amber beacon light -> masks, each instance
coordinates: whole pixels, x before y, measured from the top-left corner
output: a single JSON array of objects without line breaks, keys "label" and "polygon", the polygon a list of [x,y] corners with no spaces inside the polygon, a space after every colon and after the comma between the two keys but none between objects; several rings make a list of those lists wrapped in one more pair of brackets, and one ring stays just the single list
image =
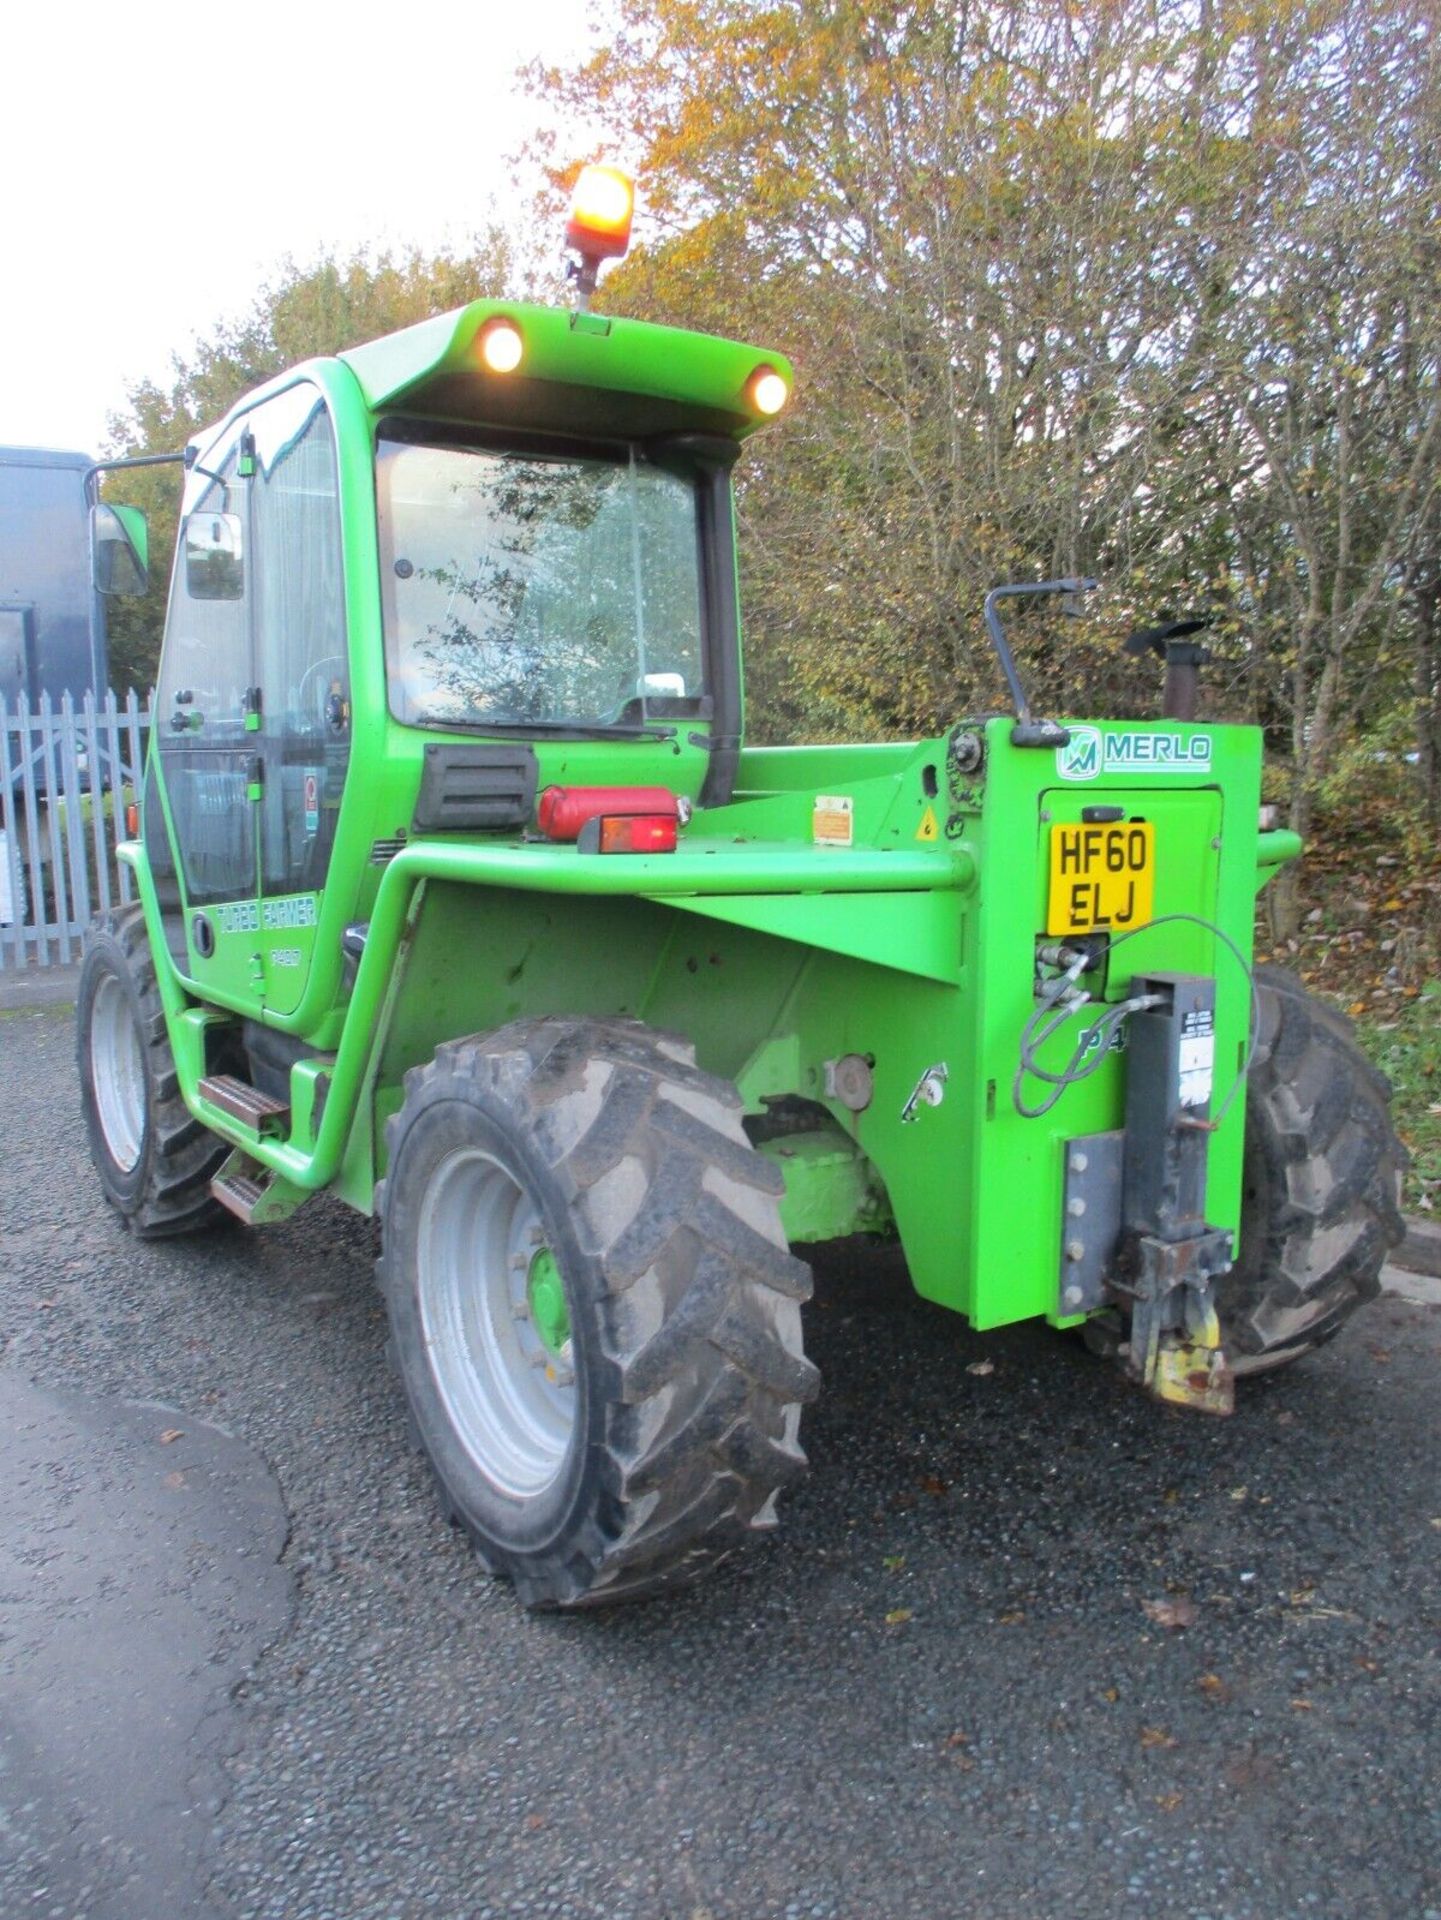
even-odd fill
[{"label": "amber beacon light", "polygon": [[578,303],[584,310],[595,288],[599,267],[605,259],[622,257],[628,249],[634,208],[634,186],[629,176],[617,167],[606,165],[588,165],[582,169],[574,187],[565,241],[581,257],[568,270],[577,283]]}]

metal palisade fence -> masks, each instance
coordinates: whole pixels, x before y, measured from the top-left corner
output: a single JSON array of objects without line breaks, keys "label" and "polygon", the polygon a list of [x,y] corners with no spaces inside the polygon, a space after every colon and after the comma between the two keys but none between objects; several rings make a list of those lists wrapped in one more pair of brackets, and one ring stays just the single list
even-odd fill
[{"label": "metal palisade fence", "polygon": [[88,692],[78,706],[67,693],[56,706],[43,694],[37,711],[13,710],[0,698],[0,970],[70,964],[79,958],[81,940],[92,915],[135,897],[132,879],[115,858],[116,842],[126,837],[126,808],[139,799],[145,738],[152,716],[132,689],[123,702],[108,691],[98,703]]}]

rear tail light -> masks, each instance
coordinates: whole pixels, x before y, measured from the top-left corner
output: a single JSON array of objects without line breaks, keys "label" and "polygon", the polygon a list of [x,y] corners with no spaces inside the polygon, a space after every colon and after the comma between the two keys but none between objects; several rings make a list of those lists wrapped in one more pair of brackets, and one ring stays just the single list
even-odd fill
[{"label": "rear tail light", "polygon": [[125,824],[128,838],[133,840],[139,837],[139,810],[136,803],[132,802],[125,807]]},{"label": "rear tail light", "polygon": [[660,814],[604,814],[591,816],[581,829],[577,841],[577,850],[582,853],[618,853],[651,854],[676,851],[679,818],[672,812]]}]

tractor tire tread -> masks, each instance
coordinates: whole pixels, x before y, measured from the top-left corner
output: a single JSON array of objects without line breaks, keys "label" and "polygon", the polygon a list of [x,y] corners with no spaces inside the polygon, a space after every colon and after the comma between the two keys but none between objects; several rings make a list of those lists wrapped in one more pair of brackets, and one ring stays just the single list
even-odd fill
[{"label": "tractor tire tread", "polygon": [[1398,1195],[1407,1157],[1390,1124],[1388,1080],[1360,1052],[1350,1020],[1309,993],[1293,974],[1265,966],[1256,968],[1259,1040],[1248,1087],[1243,1214],[1237,1262],[1218,1288],[1218,1308],[1231,1364],[1238,1376],[1268,1371],[1324,1344],[1380,1289],[1380,1270],[1388,1250],[1404,1236]]},{"label": "tractor tire tread", "polygon": [[[483,1565],[512,1579],[522,1603],[532,1607],[591,1607],[642,1598],[690,1583],[752,1533],[773,1527],[776,1494],[805,1468],[798,1437],[801,1406],[815,1397],[820,1375],[802,1353],[799,1306],[810,1295],[810,1272],[786,1247],[779,1216],[779,1181],[742,1132],[740,1098],[732,1085],[698,1068],[689,1042],[629,1020],[551,1017],[518,1020],[492,1033],[443,1043],[431,1061],[405,1075],[405,1104],[386,1126],[390,1168],[376,1204],[385,1209],[401,1161],[408,1112],[462,1080],[505,1104],[550,1166],[599,1291],[600,1362],[607,1382],[598,1453],[601,1493],[588,1513],[550,1555],[512,1553],[463,1519]],[[389,1301],[408,1285],[387,1236],[378,1274]],[[441,1479],[442,1500],[457,1504]]]},{"label": "tractor tire tread", "polygon": [[[231,1218],[210,1193],[210,1182],[230,1148],[192,1115],[181,1097],[142,908],[134,903],[95,915],[84,941],[79,997],[83,1006],[90,969],[105,964],[128,975],[135,994],[149,1096],[148,1135],[145,1150],[150,1157],[145,1180],[135,1206],[123,1209],[112,1193],[106,1192],[130,1232],[138,1239],[164,1239],[204,1230]],[[82,1088],[88,1087],[89,1063],[82,1033],[77,1051]]]}]

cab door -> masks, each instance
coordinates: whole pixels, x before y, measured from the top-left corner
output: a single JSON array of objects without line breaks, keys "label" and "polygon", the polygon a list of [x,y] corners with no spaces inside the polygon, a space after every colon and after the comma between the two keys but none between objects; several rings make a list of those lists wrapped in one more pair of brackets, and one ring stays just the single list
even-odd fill
[{"label": "cab door", "polygon": [[259,718],[260,797],[257,812],[259,885],[257,937],[266,1009],[283,1015],[297,1008],[307,983],[348,763],[350,708],[336,446],[330,415],[318,389],[302,382],[254,409],[246,421],[253,466],[249,484],[253,554],[253,622]]},{"label": "cab door", "polygon": [[237,421],[205,449],[188,475],[155,709],[152,756],[145,794],[144,838],[172,953],[181,974],[201,989],[253,1000],[261,983],[255,942],[257,870],[254,800],[259,788],[251,620],[251,566],[244,426]]}]

